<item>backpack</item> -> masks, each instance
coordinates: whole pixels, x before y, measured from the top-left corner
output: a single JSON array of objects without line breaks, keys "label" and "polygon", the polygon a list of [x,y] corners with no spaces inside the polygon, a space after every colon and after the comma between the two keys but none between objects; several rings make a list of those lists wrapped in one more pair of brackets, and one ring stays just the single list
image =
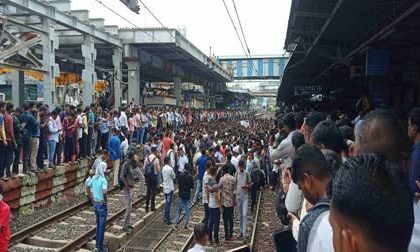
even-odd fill
[{"label": "backpack", "polygon": [[262,172],[255,163],[255,161],[251,161],[253,162],[253,166],[251,170],[251,180],[253,184],[260,185],[264,178],[264,174]]},{"label": "backpack", "polygon": [[149,157],[148,156],[147,161],[147,162],[145,166],[145,177],[150,181],[152,181],[156,179],[155,172],[154,161],[156,160],[156,156],[151,162]]}]

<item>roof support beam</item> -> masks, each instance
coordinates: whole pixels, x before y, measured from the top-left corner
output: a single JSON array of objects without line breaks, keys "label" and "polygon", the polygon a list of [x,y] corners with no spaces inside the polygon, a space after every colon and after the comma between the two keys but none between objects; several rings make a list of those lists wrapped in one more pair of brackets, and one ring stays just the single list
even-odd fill
[{"label": "roof support beam", "polygon": [[[420,8],[420,2],[418,2],[414,4],[399,16],[392,22],[388,25],[382,29],[365,42],[360,45],[355,49],[344,57],[343,60],[349,61],[353,55],[354,55],[370,45],[373,42],[378,39],[379,39],[390,30],[396,26],[403,20],[407,17],[411,15]],[[319,75],[314,79],[314,81],[318,79],[323,76],[336,66],[338,62],[334,62]]]},{"label": "roof support beam", "polygon": [[313,42],[311,46],[308,50],[307,55],[311,52],[314,47],[318,42],[330,24],[335,15],[341,6],[344,1],[345,0],[338,0],[333,9],[330,16],[328,18],[324,24],[320,32],[316,38]]},{"label": "roof support beam", "polygon": [[297,11],[293,13],[295,14],[293,15],[303,17],[320,18],[329,18],[330,16],[330,14],[329,13],[317,12],[298,11]]},{"label": "roof support beam", "polygon": [[87,23],[83,22],[79,19],[64,12],[59,11],[54,7],[40,1],[36,0],[1,0],[4,4],[13,6],[19,9],[26,11],[31,14],[51,19],[61,25],[91,36],[94,38],[106,43],[109,43],[115,46],[122,47],[122,43],[120,39],[114,36],[109,33],[102,30],[98,29],[94,26]]}]

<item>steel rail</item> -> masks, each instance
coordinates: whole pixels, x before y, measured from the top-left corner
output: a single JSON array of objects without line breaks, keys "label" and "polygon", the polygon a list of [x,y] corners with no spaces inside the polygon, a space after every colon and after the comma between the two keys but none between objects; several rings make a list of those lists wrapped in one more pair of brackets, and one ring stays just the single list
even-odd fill
[{"label": "steel rail", "polygon": [[[56,251],[60,252],[69,251],[74,251],[81,248],[92,239],[95,237],[96,233],[96,226],[95,226],[83,234],[76,238],[71,241],[64,246],[56,250]],[[106,225],[105,229],[108,228],[121,217],[125,214],[126,208],[123,208],[116,213],[110,216],[106,221]],[[138,199],[132,204],[132,208],[137,208],[144,200],[145,202],[145,197],[142,197]]]},{"label": "steel rail", "polygon": [[[42,221],[25,228],[13,234],[12,235],[10,241],[9,248],[19,243],[35,234],[36,232],[41,230],[45,228],[47,226],[53,223],[63,219],[81,210],[81,208],[88,207],[91,201],[87,200],[85,201],[80,203],[70,208],[64,210],[52,216],[47,218]],[[112,192],[117,191],[117,188],[113,188],[109,191]]]},{"label": "steel rail", "polygon": [[[156,251],[165,241],[166,239],[175,229],[171,228],[173,229],[170,229],[160,241],[156,244],[152,250],[152,251]],[[180,216],[179,223],[184,219],[185,215],[185,213],[184,213]],[[196,206],[198,201],[194,203],[195,204],[190,207],[190,217],[191,215],[191,209]],[[183,251],[183,250],[184,249],[180,250]]]}]

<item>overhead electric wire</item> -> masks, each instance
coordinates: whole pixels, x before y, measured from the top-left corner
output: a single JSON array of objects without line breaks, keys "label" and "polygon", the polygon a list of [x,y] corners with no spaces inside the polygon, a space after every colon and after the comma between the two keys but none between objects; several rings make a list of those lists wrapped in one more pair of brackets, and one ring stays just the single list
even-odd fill
[{"label": "overhead electric wire", "polygon": [[232,0],[232,1],[234,8],[239,24],[240,29],[242,34],[245,45],[249,56],[251,57],[251,53],[245,36],[241,22],[238,12],[236,7],[235,0]]},{"label": "overhead electric wire", "polygon": [[235,3],[233,1],[234,5],[235,11],[241,28],[243,37],[246,44],[246,46],[248,50],[246,50],[241,38],[238,32],[235,24],[228,8],[226,4],[225,0],[223,0],[224,6],[228,14],[230,20],[232,24],[239,41],[245,54],[245,55],[251,63],[253,68],[254,72],[258,74],[258,72],[251,57],[249,48],[248,48],[245,36],[244,37],[244,32],[243,32],[241,23],[239,17],[236,7]]},{"label": "overhead electric wire", "polygon": [[[94,0],[97,2],[113,13],[133,26],[138,29],[143,29],[125,17],[118,13],[108,6],[101,1],[103,0]],[[181,57],[187,60],[190,60],[180,53],[164,43],[158,39],[154,36],[150,34],[146,31],[144,31],[144,33],[155,41],[161,43],[162,43],[162,45]],[[152,15],[171,36],[176,40],[176,38],[169,29],[165,27],[150,10],[142,1],[140,1],[147,11],[152,14]],[[200,69],[206,72],[209,72],[210,70],[206,68],[204,68],[193,61],[190,62],[192,63]]]},{"label": "overhead electric wire", "polygon": [[238,39],[244,52],[246,57],[248,57],[248,54],[245,48],[238,32],[235,24],[228,8],[226,4],[225,0],[223,0],[223,3],[225,8],[227,12],[234,29]]}]

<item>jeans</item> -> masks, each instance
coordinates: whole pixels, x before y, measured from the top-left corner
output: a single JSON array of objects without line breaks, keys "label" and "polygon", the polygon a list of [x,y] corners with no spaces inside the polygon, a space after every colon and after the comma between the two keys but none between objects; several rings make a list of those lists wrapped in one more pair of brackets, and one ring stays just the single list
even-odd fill
[{"label": "jeans", "polygon": [[62,157],[63,151],[64,140],[63,140],[60,135],[59,140],[59,141],[56,145],[54,156],[54,164],[56,165],[60,165],[62,161]]},{"label": "jeans", "polygon": [[23,173],[28,173],[30,168],[30,141],[24,141],[23,144]]},{"label": "jeans", "polygon": [[206,230],[208,230],[209,216],[209,210],[208,203],[204,203],[205,216],[203,222],[205,224]]},{"label": "jeans", "polygon": [[93,144],[91,143],[95,142],[93,140],[93,130],[94,132],[93,126],[89,126],[88,128],[87,143],[87,156],[91,156],[94,152],[93,151]]},{"label": "jeans", "polygon": [[86,158],[87,152],[88,136],[89,135],[84,132],[82,134],[82,138],[79,139],[79,148],[80,152],[79,154],[80,158]]},{"label": "jeans", "polygon": [[236,198],[238,199],[237,200],[237,206],[239,210],[239,223],[240,233],[244,236],[242,237],[246,238],[247,222],[248,201],[248,199],[247,195]]},{"label": "jeans", "polygon": [[219,241],[219,237],[218,235],[219,231],[220,219],[220,209],[218,208],[210,208],[209,206],[209,224],[208,231],[209,241],[213,241],[213,233],[214,235],[214,239],[217,243]]},{"label": "jeans", "polygon": [[170,223],[170,211],[173,198],[173,191],[169,192],[171,193],[165,194],[165,203],[164,220],[167,225],[168,224]]},{"label": "jeans", "polygon": [[133,192],[134,190],[131,188],[124,187],[124,192],[126,203],[126,210],[124,220],[124,227],[128,227],[131,223],[130,215],[131,215],[132,208]]},{"label": "jeans", "polygon": [[48,139],[45,137],[41,137],[39,140],[39,144],[37,156],[36,161],[37,166],[39,169],[43,169],[44,167],[44,162],[46,158],[47,153]]},{"label": "jeans", "polygon": [[178,206],[175,219],[175,224],[178,225],[180,220],[182,210],[185,206],[185,213],[184,223],[185,228],[187,226],[189,222],[190,212],[190,200],[188,199],[183,199],[180,197],[178,201]]},{"label": "jeans", "polygon": [[54,140],[50,140],[49,142],[48,140],[49,152],[48,158],[49,160],[49,164],[50,166],[54,165],[54,155],[56,148],[57,142]]},{"label": "jeans", "polygon": [[256,204],[257,194],[259,186],[260,185],[253,184],[250,191],[251,191],[251,210],[253,213]]},{"label": "jeans", "polygon": [[202,196],[202,180],[198,179],[197,180],[196,189],[195,194],[193,200],[193,202],[195,202],[201,198]]},{"label": "jeans", "polygon": [[97,134],[96,141],[95,152],[98,153],[99,153],[100,148],[102,143],[102,134],[100,130],[98,128],[97,130]]},{"label": "jeans", "polygon": [[109,135],[109,131],[105,133],[101,133],[101,144],[102,150],[106,150],[107,148],[108,141]]},{"label": "jeans", "polygon": [[143,140],[142,144],[145,144],[147,140],[148,132],[149,127],[145,127],[144,129],[144,133]]},{"label": "jeans", "polygon": [[22,144],[18,144],[14,151],[14,156],[13,167],[12,172],[17,175],[19,172],[19,166],[21,154],[22,148]]},{"label": "jeans", "polygon": [[155,198],[156,194],[157,186],[156,182],[152,182],[148,180],[147,183],[146,201],[146,210],[150,209],[149,208],[149,202],[151,206],[151,210],[154,211],[155,209]]},{"label": "jeans", "polygon": [[107,214],[107,205],[94,204],[94,209],[96,217],[96,247],[99,251],[100,252],[104,251],[103,245],[104,241],[104,236],[106,224]]},{"label": "jeans", "polygon": [[0,179],[5,175],[4,172],[5,172],[6,164],[6,150],[7,146],[6,146],[2,143],[0,143]]},{"label": "jeans", "polygon": [[225,234],[225,238],[226,240],[231,238],[233,234],[233,225],[234,211],[233,207],[227,207],[223,206],[223,218]]},{"label": "jeans", "polygon": [[145,133],[145,127],[141,127],[139,130],[137,137],[137,140],[138,144],[143,144],[144,137]]}]

